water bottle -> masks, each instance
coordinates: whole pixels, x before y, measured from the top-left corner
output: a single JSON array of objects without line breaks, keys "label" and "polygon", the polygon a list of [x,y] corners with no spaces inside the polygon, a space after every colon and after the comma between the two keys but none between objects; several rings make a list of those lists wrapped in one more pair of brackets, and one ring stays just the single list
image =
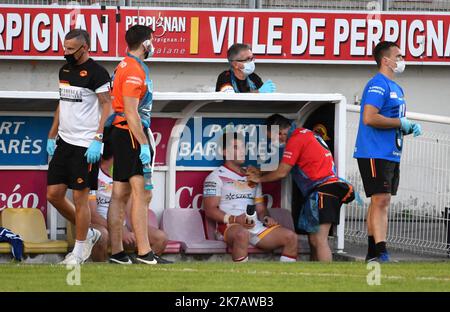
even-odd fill
[{"label": "water bottle", "polygon": [[153,189],[152,178],[152,169],[150,163],[145,165],[144,165],[143,169],[144,185],[144,189],[147,190],[151,190]]},{"label": "water bottle", "polygon": [[[257,205],[252,204],[248,204],[246,210],[246,222],[249,224],[256,224],[257,219],[256,206]],[[257,231],[256,226],[248,230],[251,232],[254,231]]]}]

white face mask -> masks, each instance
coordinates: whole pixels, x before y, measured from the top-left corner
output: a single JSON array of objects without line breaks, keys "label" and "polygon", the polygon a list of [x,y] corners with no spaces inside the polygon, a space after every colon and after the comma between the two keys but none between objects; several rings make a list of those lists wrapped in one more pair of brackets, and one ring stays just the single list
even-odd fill
[{"label": "white face mask", "polygon": [[389,61],[394,62],[396,64],[396,68],[391,68],[394,73],[399,74],[404,72],[406,65],[405,61],[404,60],[396,61],[396,62],[386,57]]},{"label": "white face mask", "polygon": [[254,72],[255,68],[255,62],[253,61],[248,62],[244,63],[244,68],[240,70],[247,76],[248,76]]},{"label": "white face mask", "polygon": [[406,65],[405,61],[403,60],[401,61],[397,61],[396,64],[397,65],[396,68],[393,69],[393,72],[399,74],[404,72]]},{"label": "white face mask", "polygon": [[152,40],[147,40],[142,43],[144,47],[145,51],[144,59],[146,59],[153,56],[155,50],[153,45],[151,41]]}]

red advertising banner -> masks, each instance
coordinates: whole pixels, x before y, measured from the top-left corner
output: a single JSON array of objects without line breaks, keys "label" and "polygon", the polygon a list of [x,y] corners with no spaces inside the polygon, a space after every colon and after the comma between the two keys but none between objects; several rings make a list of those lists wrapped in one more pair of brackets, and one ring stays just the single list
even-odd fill
[{"label": "red advertising banner", "polygon": [[236,42],[250,43],[257,59],[266,62],[289,63],[365,63],[372,62],[373,47],[381,40],[395,41],[399,44],[407,61],[420,64],[450,64],[450,14],[401,13],[357,12],[350,13],[325,11],[208,10],[123,8],[119,10],[111,7],[104,9],[88,7],[64,8],[47,6],[43,7],[0,7],[0,58],[60,58],[63,53],[62,44],[64,33],[72,28],[79,27],[86,28],[92,36],[91,48],[93,57],[115,60],[125,55],[126,47],[124,36],[127,29],[137,23],[150,26],[154,29],[155,60],[168,61],[225,61],[227,47]]},{"label": "red advertising banner", "polygon": [[[212,171],[177,171],[176,194],[176,203],[178,208],[189,208],[200,209],[202,206],[203,184],[205,179]],[[263,185],[263,192],[266,202],[268,208],[279,208],[281,201],[281,183],[279,182],[265,183]]]},{"label": "red advertising banner", "polygon": [[166,158],[168,143],[171,133],[172,129],[175,125],[176,119],[170,118],[164,118],[152,117],[151,122],[151,129],[155,138],[156,147],[156,151],[155,166],[162,166],[166,165]]},{"label": "red advertising banner", "polygon": [[62,58],[63,53],[63,42],[65,34],[72,28],[85,28],[91,35],[91,51],[93,57],[107,57],[112,58],[117,56],[116,49],[115,10],[103,10],[86,7],[31,7],[17,6],[5,7],[1,6],[0,11],[0,58],[31,58],[35,59]]},{"label": "red advertising banner", "polygon": [[0,211],[6,208],[36,208],[41,210],[46,217],[47,205],[46,195],[47,179],[47,172],[38,170],[30,171],[21,171],[6,170],[1,171],[0,192]]}]

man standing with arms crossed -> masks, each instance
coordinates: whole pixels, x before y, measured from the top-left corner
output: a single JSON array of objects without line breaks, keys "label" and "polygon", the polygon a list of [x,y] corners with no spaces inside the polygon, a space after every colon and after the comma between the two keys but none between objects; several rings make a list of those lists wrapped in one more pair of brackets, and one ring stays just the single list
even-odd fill
[{"label": "man standing with arms crossed", "polygon": [[148,27],[136,24],[127,30],[125,37],[128,47],[128,54],[117,67],[114,75],[112,92],[113,98],[114,119],[112,123],[111,138],[114,161],[113,180],[113,188],[108,216],[108,225],[111,241],[111,254],[110,262],[120,264],[131,264],[131,260],[124,252],[122,236],[124,209],[131,194],[132,201],[131,214],[131,224],[135,235],[138,252],[136,263],[150,264],[163,263],[160,259],[152,250],[149,243],[147,222],[148,208],[152,196],[151,187],[144,185],[143,171],[145,166],[151,163],[151,156],[149,142],[148,129],[150,125],[153,86],[149,76],[149,70],[143,61],[148,58],[154,49],[152,43],[152,30]]},{"label": "man standing with arms crossed", "polygon": [[379,43],[374,50],[374,55],[379,71],[367,84],[363,93],[361,104],[360,120],[354,155],[357,159],[366,195],[371,198],[367,216],[368,238],[368,252],[365,260],[370,261],[389,262],[390,258],[386,248],[386,241],[388,218],[388,209],[392,195],[396,195],[399,183],[399,169],[404,135],[412,134],[416,137],[422,134],[421,125],[410,122],[405,116],[406,105],[402,88],[394,81],[395,75],[404,72],[405,64],[399,47],[393,42],[384,41]]},{"label": "man standing with arms crossed", "polygon": [[[98,163],[100,159],[104,124],[111,111],[110,84],[110,78],[108,73],[104,68],[89,57],[90,38],[88,33],[81,29],[74,29],[66,34],[64,42],[65,58],[68,62],[60,69],[59,76],[60,99],[49,134],[47,145],[47,152],[52,158],[49,164],[48,173],[47,200],[68,220],[76,225],[76,241],[73,251],[67,255],[62,264],[81,264],[89,258],[93,245],[97,242],[101,235],[99,231],[89,227],[91,222],[88,201],[89,190],[97,190]],[[73,192],[73,199],[75,206],[65,197],[67,188],[71,188]]]}]

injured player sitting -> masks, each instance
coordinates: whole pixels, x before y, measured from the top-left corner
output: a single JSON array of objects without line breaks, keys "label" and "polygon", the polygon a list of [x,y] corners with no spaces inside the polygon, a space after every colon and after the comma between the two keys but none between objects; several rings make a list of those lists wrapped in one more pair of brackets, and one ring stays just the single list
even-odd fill
[{"label": "injured player sitting", "polygon": [[[224,240],[231,249],[233,262],[248,262],[248,248],[249,244],[261,249],[269,251],[282,247],[280,262],[295,262],[298,254],[298,239],[297,234],[286,228],[281,227],[274,219],[270,217],[263,199],[261,184],[257,184],[247,181],[246,170],[242,167],[245,161],[245,150],[244,137],[239,133],[233,133],[227,132],[221,137],[222,153],[225,163],[208,175],[204,182],[203,201],[206,217],[211,219],[217,223],[216,238]],[[252,208],[256,208],[256,213],[251,215]],[[250,215],[246,213],[249,205]]]}]

